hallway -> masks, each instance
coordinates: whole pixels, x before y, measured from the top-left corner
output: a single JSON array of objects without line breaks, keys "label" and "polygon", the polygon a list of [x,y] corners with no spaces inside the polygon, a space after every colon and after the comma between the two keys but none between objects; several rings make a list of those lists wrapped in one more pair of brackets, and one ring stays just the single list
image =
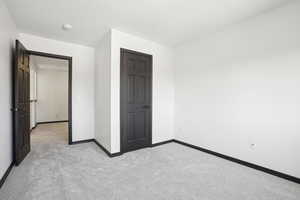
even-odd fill
[{"label": "hallway", "polygon": [[42,144],[67,144],[68,142],[68,123],[50,123],[48,124],[40,124],[36,129],[32,130],[31,135],[31,144],[33,149],[37,146],[38,146]]}]

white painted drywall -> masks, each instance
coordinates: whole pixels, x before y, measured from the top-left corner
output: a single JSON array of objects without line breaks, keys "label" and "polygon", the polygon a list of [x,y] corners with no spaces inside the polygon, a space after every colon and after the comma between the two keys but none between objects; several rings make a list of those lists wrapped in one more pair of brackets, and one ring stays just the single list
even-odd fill
[{"label": "white painted drywall", "polygon": [[[142,37],[165,44],[176,44],[185,40],[198,34],[208,34],[225,25],[234,23],[283,4],[293,0],[190,0],[186,1],[182,0],[91,0],[87,1],[81,0],[5,0],[17,23],[23,30],[50,38],[58,38],[65,41],[78,42],[90,45],[99,40],[110,27],[117,27],[121,30],[137,34]],[[60,25],[67,22],[72,24],[74,28],[70,31],[66,33],[60,29]],[[50,10],[51,14],[48,14]]]},{"label": "white painted drywall", "polygon": [[120,49],[124,48],[153,55],[153,123],[152,134],[153,138],[152,142],[156,143],[172,139],[174,138],[173,131],[174,123],[174,90],[172,58],[173,58],[172,49],[162,45],[125,33],[112,29],[102,40],[97,46],[96,57],[96,78],[96,114],[95,112],[96,120],[96,140],[105,147],[112,153],[116,153],[120,151],[120,65]]},{"label": "white painted drywall", "polygon": [[[300,2],[296,0],[296,3],[280,8],[232,26],[228,27],[223,31],[212,35],[208,38],[187,43],[177,48],[175,54],[176,61],[175,82],[175,129],[176,133],[175,138],[185,142],[282,172],[295,176],[300,177],[300,118]],[[251,143],[256,145],[251,147]]]},{"label": "white painted drywall", "polygon": [[168,140],[173,139],[174,101],[173,63],[172,60],[173,58],[172,49],[154,42],[150,41],[113,29],[111,31],[111,83],[110,81],[111,92],[111,152],[115,153],[120,151],[120,48],[123,48],[141,52],[153,55],[153,82],[152,123],[152,142],[156,143]]},{"label": "white painted drywall", "polygon": [[111,150],[111,134],[110,130],[111,130],[110,126],[111,122],[110,116],[111,116],[110,112],[111,102],[110,92],[111,94],[110,87],[110,74],[111,64],[110,66],[111,60],[111,36],[110,32],[105,35],[101,41],[97,46],[96,51],[96,56],[95,79],[95,123],[95,139],[101,144],[109,151]]},{"label": "white painted drywall", "polygon": [[[36,86],[37,68],[36,63],[34,61],[34,60],[33,56],[30,56],[30,100],[36,100],[37,98],[36,93],[37,95]],[[30,128],[31,128],[35,127],[37,122],[36,117],[36,102],[31,102],[30,105]]]},{"label": "white painted drywall", "polygon": [[1,120],[0,131],[0,145],[1,149],[0,154],[0,179],[2,178],[5,172],[11,164],[12,160],[12,114],[10,110],[11,106],[11,101],[12,93],[11,95],[12,87],[11,82],[12,56],[12,52],[14,47],[14,43],[17,36],[17,30],[15,25],[4,3],[0,0],[0,62],[0,78],[1,82],[0,87],[0,116]]},{"label": "white painted drywall", "polygon": [[73,103],[72,122],[73,141],[83,140],[90,139],[94,138],[94,90],[94,65],[95,61],[94,54],[94,48],[50,39],[45,38],[23,33],[20,33],[19,36],[20,41],[24,44],[27,49],[35,51],[40,51],[48,53],[70,56],[73,58],[72,85],[72,90],[73,94],[72,99]]},{"label": "white painted drywall", "polygon": [[[52,68],[46,69],[41,69],[39,68],[37,72],[37,105],[36,109],[37,113],[37,122],[41,122],[58,121],[68,120],[68,70],[50,69]],[[65,61],[66,69],[68,66],[68,61]]]}]

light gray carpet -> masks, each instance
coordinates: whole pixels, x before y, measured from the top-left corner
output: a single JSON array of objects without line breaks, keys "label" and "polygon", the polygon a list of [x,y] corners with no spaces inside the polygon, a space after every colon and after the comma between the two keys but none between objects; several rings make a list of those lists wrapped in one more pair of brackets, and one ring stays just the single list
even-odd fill
[{"label": "light gray carpet", "polygon": [[93,143],[80,144],[71,146],[66,145],[66,124],[41,126],[34,131],[32,138],[32,151],[19,167],[13,169],[6,182],[0,192],[0,200],[131,200],[250,200],[300,200],[300,185],[212,156],[174,143],[164,145],[153,148],[149,148],[125,154],[119,157],[110,158]]}]

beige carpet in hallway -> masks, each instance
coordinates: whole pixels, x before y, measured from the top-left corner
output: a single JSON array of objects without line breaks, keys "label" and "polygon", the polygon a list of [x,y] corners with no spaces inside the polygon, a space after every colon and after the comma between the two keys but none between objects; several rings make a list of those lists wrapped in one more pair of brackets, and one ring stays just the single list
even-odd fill
[{"label": "beige carpet in hallway", "polygon": [[38,127],[32,131],[31,136],[31,142],[34,146],[34,144],[57,143],[63,143],[67,144],[68,142],[68,123],[51,123],[47,124],[42,124],[38,125]]}]

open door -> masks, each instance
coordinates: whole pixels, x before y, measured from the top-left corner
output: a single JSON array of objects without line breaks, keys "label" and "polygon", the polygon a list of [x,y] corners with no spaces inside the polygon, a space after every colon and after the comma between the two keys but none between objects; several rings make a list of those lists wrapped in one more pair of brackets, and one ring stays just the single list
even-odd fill
[{"label": "open door", "polygon": [[13,123],[14,135],[14,161],[16,165],[19,165],[26,156],[30,151],[30,74],[29,59],[29,55],[25,47],[17,40],[16,43],[15,53],[15,57],[13,69],[13,107],[12,109],[13,113],[13,117],[14,125]]}]

